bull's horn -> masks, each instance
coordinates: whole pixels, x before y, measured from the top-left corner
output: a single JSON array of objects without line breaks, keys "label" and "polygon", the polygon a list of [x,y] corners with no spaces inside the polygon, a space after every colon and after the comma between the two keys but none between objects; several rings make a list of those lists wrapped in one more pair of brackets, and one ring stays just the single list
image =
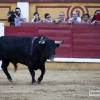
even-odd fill
[{"label": "bull's horn", "polygon": [[55,41],[55,44],[61,44],[65,41],[64,40],[62,41]]},{"label": "bull's horn", "polygon": [[38,44],[45,44],[45,41],[43,40],[38,42],[40,43]]}]

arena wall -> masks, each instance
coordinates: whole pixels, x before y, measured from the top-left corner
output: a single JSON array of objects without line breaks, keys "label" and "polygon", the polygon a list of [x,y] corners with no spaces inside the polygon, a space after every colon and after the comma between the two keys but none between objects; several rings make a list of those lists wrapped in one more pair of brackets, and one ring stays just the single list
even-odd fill
[{"label": "arena wall", "polygon": [[0,23],[4,23],[5,26],[9,26],[9,23],[7,21],[7,15],[8,11],[14,10],[17,5],[17,3],[0,3],[0,14],[1,12],[0,17]]}]

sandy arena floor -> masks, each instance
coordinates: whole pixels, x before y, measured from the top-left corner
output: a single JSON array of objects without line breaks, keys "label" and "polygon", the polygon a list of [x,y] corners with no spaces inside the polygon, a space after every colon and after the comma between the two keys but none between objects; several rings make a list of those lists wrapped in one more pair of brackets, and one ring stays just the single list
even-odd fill
[{"label": "sandy arena floor", "polygon": [[[100,100],[100,98],[99,96],[95,96],[93,97],[89,96],[89,90],[100,90],[100,69],[99,71],[95,70],[71,70],[56,68],[47,68],[46,71],[46,73],[43,80],[41,84],[35,86],[31,84],[31,77],[29,73],[28,69],[18,69],[17,72],[14,72],[13,69],[9,69],[10,75],[12,76],[13,80],[13,82],[9,82],[6,78],[5,73],[4,75],[3,71],[0,71],[0,100]],[[40,70],[36,71],[36,80],[40,74]]]}]

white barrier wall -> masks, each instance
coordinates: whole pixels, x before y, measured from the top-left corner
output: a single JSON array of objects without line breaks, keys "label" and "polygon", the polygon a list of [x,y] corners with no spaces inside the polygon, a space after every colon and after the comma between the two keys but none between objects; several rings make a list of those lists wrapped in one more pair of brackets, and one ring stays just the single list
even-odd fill
[{"label": "white barrier wall", "polygon": [[27,2],[17,2],[17,8],[18,6],[21,10],[21,14],[22,12],[23,17],[27,19],[28,22],[29,20],[29,3]]},{"label": "white barrier wall", "polygon": [[[4,23],[0,23],[0,36],[4,36]],[[1,67],[2,61],[0,61],[0,69],[1,71]]]},{"label": "white barrier wall", "polygon": [[[54,62],[65,62],[63,63],[70,62],[79,62],[82,63],[80,62],[93,63],[100,63],[100,59],[95,58],[97,59],[93,58],[54,58]],[[50,62],[52,61],[48,60],[46,60]]]}]

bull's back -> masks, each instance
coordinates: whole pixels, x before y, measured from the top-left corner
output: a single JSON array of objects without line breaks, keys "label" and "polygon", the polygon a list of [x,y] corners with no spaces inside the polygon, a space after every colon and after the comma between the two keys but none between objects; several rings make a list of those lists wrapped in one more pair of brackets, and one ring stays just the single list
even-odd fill
[{"label": "bull's back", "polygon": [[[5,44],[6,45],[7,45],[10,50],[8,50],[12,52],[10,53],[9,54],[6,50],[6,56],[2,55],[4,56],[0,55],[1,58],[0,59],[1,61],[2,57],[6,57],[6,59],[10,59],[11,62],[22,63],[22,64],[26,64],[26,60],[27,58],[30,54],[31,44],[32,40],[31,37],[23,37],[9,36],[4,36],[0,37],[0,42]],[[14,52],[11,51],[14,49]]]},{"label": "bull's back", "polygon": [[[19,52],[26,52],[28,54],[30,51],[31,45],[31,41],[32,41],[31,37],[24,37],[10,36],[4,36],[0,37],[0,42],[3,43],[9,47],[11,47],[16,48],[18,45],[19,49],[17,48],[17,51]],[[15,51],[16,51],[16,50],[13,50]],[[16,52],[16,53],[17,53],[17,52]]]},{"label": "bull's back", "polygon": [[4,36],[0,37],[0,42],[2,42],[9,46],[19,44],[29,44],[31,42],[31,38],[29,37],[24,37],[10,36]]}]

